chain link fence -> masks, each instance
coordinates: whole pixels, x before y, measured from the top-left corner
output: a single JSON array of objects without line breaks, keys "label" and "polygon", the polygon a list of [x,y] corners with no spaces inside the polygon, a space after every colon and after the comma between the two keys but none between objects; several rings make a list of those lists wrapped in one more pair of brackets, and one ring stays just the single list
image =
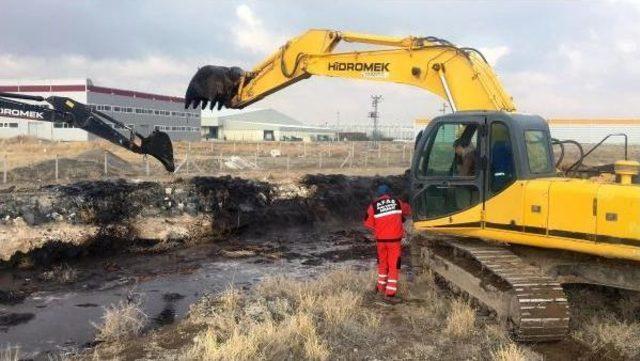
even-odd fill
[{"label": "chain link fence", "polygon": [[160,163],[153,158],[135,154],[114,145],[102,142],[70,143],[38,141],[32,141],[12,144],[4,154],[0,153],[0,167],[2,184],[39,183],[52,183],[110,178],[128,178],[153,179],[213,175],[255,175],[266,174],[284,176],[300,173],[361,173],[369,170],[374,173],[388,171],[400,172],[410,166],[414,144],[403,142],[255,142],[174,142],[174,151],[176,170],[173,174],[166,172]]}]

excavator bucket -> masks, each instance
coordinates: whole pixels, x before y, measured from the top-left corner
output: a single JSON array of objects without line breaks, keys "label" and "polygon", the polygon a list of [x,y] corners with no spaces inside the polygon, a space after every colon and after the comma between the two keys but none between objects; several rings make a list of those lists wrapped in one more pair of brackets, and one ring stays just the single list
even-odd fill
[{"label": "excavator bucket", "polygon": [[141,139],[141,153],[150,155],[162,163],[166,170],[172,173],[175,169],[172,144],[170,138],[166,133],[156,130],[147,137]]},{"label": "excavator bucket", "polygon": [[205,109],[208,103],[211,110],[217,105],[218,111],[224,106],[228,108],[234,108],[231,101],[236,94],[242,77],[245,73],[240,67],[229,67],[208,65],[199,69],[193,77],[190,82],[185,95],[185,110],[190,107],[197,108],[200,106]]}]

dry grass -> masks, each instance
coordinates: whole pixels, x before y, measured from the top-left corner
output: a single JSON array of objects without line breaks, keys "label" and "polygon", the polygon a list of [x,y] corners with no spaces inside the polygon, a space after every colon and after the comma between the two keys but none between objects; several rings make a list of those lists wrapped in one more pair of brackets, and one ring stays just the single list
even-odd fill
[{"label": "dry grass", "polygon": [[636,294],[632,296],[622,297],[617,303],[618,309],[622,320],[636,320],[640,319],[640,294]]},{"label": "dry grass", "polygon": [[320,339],[317,328],[310,314],[299,312],[288,317],[281,322],[276,322],[272,320],[259,322],[251,324],[247,330],[242,330],[240,325],[234,325],[232,332],[225,339],[221,339],[219,330],[214,327],[210,327],[203,333],[198,335],[193,345],[184,356],[185,360],[201,359],[206,360],[279,360],[286,359],[295,354],[294,359],[321,360],[326,360],[329,356],[328,348]]},{"label": "dry grass", "polygon": [[112,342],[115,341],[122,341],[130,337],[140,335],[148,320],[148,316],[142,311],[139,302],[129,300],[125,301],[121,301],[106,308],[102,320],[102,324],[92,324],[97,329],[96,340]]},{"label": "dry grass", "polygon": [[613,351],[626,358],[633,359],[640,357],[640,323],[634,322],[621,321],[609,316],[600,317],[595,316],[581,325],[581,328],[575,332],[575,337],[581,340],[592,346],[595,351]]},{"label": "dry grass", "polygon": [[[407,301],[401,305],[390,306],[377,302],[371,291],[375,281],[375,273],[352,271],[343,267],[312,280],[298,280],[281,276],[267,278],[247,292],[231,287],[217,296],[205,296],[192,306],[186,319],[169,331],[172,337],[187,332],[179,337],[187,342],[176,348],[151,347],[153,334],[145,336],[146,341],[138,341],[147,351],[146,359],[217,360],[364,360],[383,358],[393,360],[438,359],[454,360],[461,359],[509,359],[512,355],[523,356],[525,360],[536,359],[536,354],[523,347],[515,347],[498,325],[484,326],[475,321],[475,312],[467,303],[444,293],[437,288],[430,274],[420,274],[402,297]],[[125,358],[128,353],[127,342],[102,343],[91,355],[94,359],[110,359]],[[443,324],[448,329],[443,333]]]},{"label": "dry grass", "polygon": [[40,276],[41,279],[47,281],[54,281],[65,284],[75,282],[78,277],[78,271],[67,264],[65,262],[64,264],[55,266],[54,268],[48,271],[43,272]]},{"label": "dry grass", "polygon": [[[184,161],[188,151],[191,164],[189,175],[183,167],[182,176],[197,175],[214,175],[229,174],[256,179],[289,180],[317,171],[321,167],[320,172],[330,174],[372,175],[372,171],[381,175],[398,174],[404,172],[410,159],[409,154],[412,149],[409,144],[398,142],[382,142],[382,150],[378,159],[378,150],[372,151],[368,142],[314,142],[310,143],[292,142],[262,142],[258,143],[226,142],[174,142],[173,146],[176,165]],[[110,152],[109,175],[114,176],[172,180],[173,175],[168,174],[160,164],[152,159],[148,162],[150,175],[146,175],[146,162],[142,156],[105,141],[77,142],[49,142],[26,137],[21,139],[0,140],[0,157],[7,156],[9,183],[30,182],[48,183],[54,181],[54,160],[57,156],[61,161],[59,182],[68,182],[86,178],[91,179],[102,178],[103,152]],[[245,169],[235,170],[226,166],[220,169],[218,163],[221,156],[227,158],[233,155],[241,157],[252,162],[255,156],[259,156],[259,169]],[[356,159],[346,167],[340,168],[341,163],[352,150],[355,146]],[[276,149],[281,151],[282,157],[274,158],[269,154]],[[290,170],[285,171],[288,158],[290,161]]]},{"label": "dry grass", "polygon": [[529,351],[521,347],[514,343],[508,343],[508,344],[499,346],[495,351],[491,352],[491,359],[494,361],[524,361],[541,360],[541,357],[534,355]]},{"label": "dry grass", "polygon": [[600,354],[613,355],[612,358],[619,358],[640,359],[640,322],[638,322],[640,313],[640,296],[636,293],[628,291],[598,288],[599,287],[582,287],[570,289],[569,296],[575,302],[580,302],[580,307],[573,308],[572,326],[573,336],[591,346],[594,351]]},{"label": "dry grass", "polygon": [[250,294],[242,294],[231,288],[216,298],[206,298],[193,307],[188,321],[208,326],[196,338],[194,343],[184,355],[184,359],[233,360],[272,360],[293,359],[320,360],[335,359],[329,344],[335,342],[338,337],[348,337],[357,343],[372,336],[380,324],[380,315],[364,307],[363,296],[367,285],[373,284],[371,276],[342,270],[336,270],[314,281],[299,281],[278,277],[269,278],[258,284]]},{"label": "dry grass", "polygon": [[473,333],[476,319],[476,315],[474,309],[465,301],[458,299],[454,299],[450,305],[450,310],[446,320],[445,333],[451,336],[459,338],[464,338],[468,337]]},{"label": "dry grass", "polygon": [[[408,290],[409,297],[422,301],[414,304],[405,305],[406,310],[401,313],[404,322],[409,325],[413,332],[421,333],[426,331],[441,324],[448,312],[448,300],[443,296],[438,294],[433,275],[429,270],[416,275],[413,286]],[[424,354],[422,348],[415,349],[420,354]]]},{"label": "dry grass", "polygon": [[0,350],[0,361],[17,361],[21,359],[21,355],[20,348],[17,346],[7,346],[2,350]]}]

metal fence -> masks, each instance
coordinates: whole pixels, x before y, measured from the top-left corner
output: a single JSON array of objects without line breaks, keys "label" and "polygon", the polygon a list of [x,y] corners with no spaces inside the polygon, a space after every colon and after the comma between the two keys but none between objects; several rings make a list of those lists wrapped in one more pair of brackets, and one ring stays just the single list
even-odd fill
[{"label": "metal fence", "polygon": [[44,153],[35,145],[20,151],[20,145],[13,146],[11,151],[1,156],[2,184],[31,182],[46,183],[115,177],[159,178],[181,176],[263,173],[286,175],[296,172],[314,173],[331,172],[349,173],[353,171],[409,168],[414,144],[402,142],[262,142],[255,143],[237,142],[176,142],[174,146],[176,171],[171,175],[153,158],[136,155],[114,145],[103,143],[76,145],[74,150],[65,149],[65,143],[51,143],[43,144]]}]

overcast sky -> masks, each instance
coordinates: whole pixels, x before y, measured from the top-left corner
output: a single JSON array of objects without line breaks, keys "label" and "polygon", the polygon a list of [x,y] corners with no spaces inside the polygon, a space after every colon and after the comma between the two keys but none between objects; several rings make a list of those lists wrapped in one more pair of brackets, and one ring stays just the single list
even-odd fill
[{"label": "overcast sky", "polygon": [[[640,111],[640,1],[538,2],[515,1],[505,2],[327,1],[143,1],[2,0],[2,20],[0,24],[0,78],[39,78],[88,77],[100,85],[182,96],[188,82],[198,66],[207,64],[236,65],[249,69],[291,37],[311,28],[324,28],[391,35],[439,36],[457,44],[481,49],[494,65],[506,88],[513,96],[519,111],[540,114],[547,117],[639,117]],[[424,91],[401,85],[312,77],[266,98],[253,107],[272,107],[308,123],[334,123],[339,110],[341,123],[367,122],[371,93],[382,94],[384,99],[380,106],[383,124],[410,124],[415,117],[436,116],[442,101]]]}]

